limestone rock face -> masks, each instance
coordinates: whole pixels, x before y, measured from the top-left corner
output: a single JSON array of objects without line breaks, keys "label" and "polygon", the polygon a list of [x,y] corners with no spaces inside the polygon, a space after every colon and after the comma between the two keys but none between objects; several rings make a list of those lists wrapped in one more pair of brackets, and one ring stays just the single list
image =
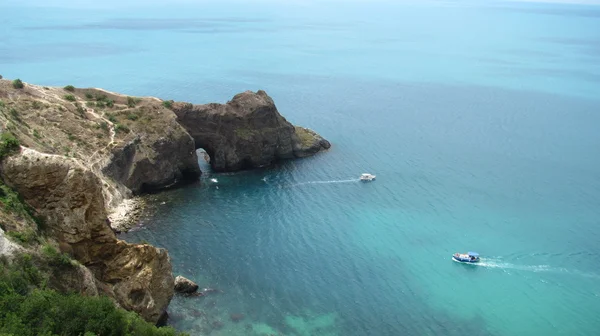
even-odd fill
[{"label": "limestone rock face", "polygon": [[174,285],[174,289],[176,292],[183,293],[191,293],[197,291],[199,286],[197,284],[190,280],[182,276],[177,276],[175,279]]},{"label": "limestone rock face", "polygon": [[[147,129],[136,130],[136,128],[143,128],[144,124],[135,124],[131,126],[136,135],[127,139],[113,148],[111,157],[102,170],[104,174],[123,184],[136,194],[163,188],[185,180],[197,179],[201,174],[195,149],[194,141],[186,131],[176,121],[171,111],[165,109],[161,114],[168,114],[173,117],[164,116],[159,123],[160,129],[158,133],[154,133]],[[160,111],[152,111],[156,115]]]},{"label": "limestone rock face", "polygon": [[[146,245],[133,245],[117,240],[108,223],[100,179],[95,174],[75,160],[61,156],[42,154],[30,149],[23,149],[21,154],[5,158],[2,162],[1,170],[4,181],[22,196],[25,202],[35,209],[38,215],[44,219],[44,229],[48,235],[61,243],[61,250],[70,252],[72,257],[88,268],[95,279],[97,290],[114,298],[119,305],[126,309],[134,310],[147,320],[156,323],[167,307],[173,294],[173,279],[169,257],[165,250]],[[95,289],[89,288],[92,293]]]},{"label": "limestone rock face", "polygon": [[233,171],[250,168],[266,166],[278,160],[311,155],[319,151],[330,147],[329,143],[312,131],[295,127],[280,115],[272,99],[263,91],[253,92],[247,91],[236,95],[227,104],[218,104],[194,105],[187,103],[174,103],[172,109],[177,116],[178,121],[194,139],[196,147],[205,149],[209,155],[212,168],[217,171]]},{"label": "limestone rock face", "polygon": [[4,231],[0,228],[0,256],[4,256],[8,258],[12,258],[15,253],[22,249],[20,246],[13,242],[8,239],[5,235]]}]

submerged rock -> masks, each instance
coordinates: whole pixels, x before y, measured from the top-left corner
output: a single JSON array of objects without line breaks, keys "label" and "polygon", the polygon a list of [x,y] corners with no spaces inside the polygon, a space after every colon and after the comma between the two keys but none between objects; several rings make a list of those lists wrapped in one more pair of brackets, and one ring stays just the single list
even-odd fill
[{"label": "submerged rock", "polygon": [[313,155],[319,151],[330,147],[330,143],[314,132],[304,128],[295,127],[280,115],[273,101],[265,91],[260,90],[256,93],[248,91],[235,95],[232,100],[224,104],[193,105],[188,103],[174,103],[172,109],[177,116],[178,121],[194,139],[196,148],[203,148],[210,155],[210,164],[215,171],[234,171],[251,168],[267,166],[278,160]]},{"label": "submerged rock", "polygon": [[175,292],[184,293],[192,293],[197,291],[199,287],[197,284],[190,280],[182,276],[177,276],[174,281],[174,288]]}]

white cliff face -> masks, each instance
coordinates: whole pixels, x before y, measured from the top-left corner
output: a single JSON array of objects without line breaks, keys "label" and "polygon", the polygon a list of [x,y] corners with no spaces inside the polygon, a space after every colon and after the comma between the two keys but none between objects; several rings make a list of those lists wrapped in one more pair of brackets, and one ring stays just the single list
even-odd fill
[{"label": "white cliff face", "polygon": [[7,237],[6,236],[4,231],[0,228],[0,256],[3,256],[9,259],[13,259],[11,258],[17,253],[22,250],[22,247],[13,242]]}]

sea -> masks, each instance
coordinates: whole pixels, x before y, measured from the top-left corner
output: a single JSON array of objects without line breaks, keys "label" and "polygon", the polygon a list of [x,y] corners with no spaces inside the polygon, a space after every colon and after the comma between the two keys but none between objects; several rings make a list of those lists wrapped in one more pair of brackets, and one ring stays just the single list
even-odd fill
[{"label": "sea", "polygon": [[[272,167],[234,173],[214,173],[200,154],[203,175],[198,183],[147,196],[148,207],[137,227],[119,237],[132,243],[145,241],[169,250],[175,275],[182,275],[213,291],[199,297],[175,296],[169,308],[171,326],[194,335],[380,336],[414,335],[600,335],[600,7],[596,1],[515,1],[267,0],[81,1],[1,0],[0,5],[0,75],[47,86],[98,87],[135,96],[151,96],[195,103],[226,102],[242,90],[266,90],[288,121],[316,130],[333,144],[330,150],[306,159],[280,162]],[[451,261],[452,253],[478,251],[482,261],[471,265]],[[361,172],[377,175],[373,182],[359,182]]]}]

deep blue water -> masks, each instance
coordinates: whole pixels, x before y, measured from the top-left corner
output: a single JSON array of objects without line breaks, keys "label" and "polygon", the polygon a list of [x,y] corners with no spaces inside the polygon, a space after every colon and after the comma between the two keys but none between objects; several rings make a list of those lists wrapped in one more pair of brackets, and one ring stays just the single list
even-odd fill
[{"label": "deep blue water", "polygon": [[[298,2],[175,2],[166,6],[155,2],[56,3],[51,7],[34,1],[10,1],[0,4],[3,23],[0,32],[0,75],[45,85],[94,86],[120,92],[196,102],[225,102],[239,91],[266,89],[288,121],[317,130],[334,144],[331,150],[308,159],[284,162],[273,168],[233,174],[213,174],[202,161],[205,172],[200,183],[151,196],[149,208],[140,228],[121,237],[130,241],[147,240],[170,251],[175,272],[224,292],[201,298],[175,298],[170,308],[172,325],[197,335],[595,335],[600,329],[600,156],[600,6],[510,2],[397,1],[345,2],[317,0]],[[454,251],[478,250],[483,258],[481,265],[460,265],[449,260]],[[358,183],[359,173],[377,174],[376,182]],[[231,314],[245,314],[241,322],[231,322]]]}]

